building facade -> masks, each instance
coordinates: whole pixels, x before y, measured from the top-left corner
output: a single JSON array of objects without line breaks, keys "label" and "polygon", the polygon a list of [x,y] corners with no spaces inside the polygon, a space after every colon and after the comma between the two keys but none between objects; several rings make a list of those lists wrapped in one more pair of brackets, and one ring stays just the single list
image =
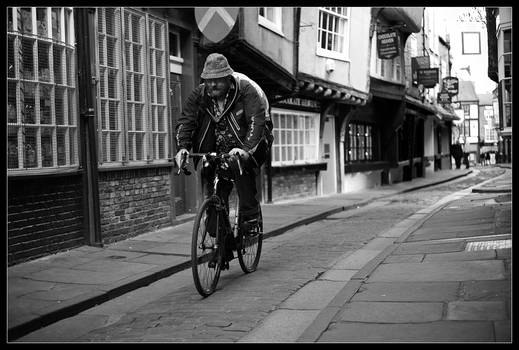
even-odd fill
[{"label": "building facade", "polygon": [[[315,7],[245,7],[240,9],[229,34],[218,44],[208,40],[198,28],[194,8],[140,8],[118,7],[84,8],[60,7],[9,7],[8,12],[8,107],[8,262],[14,264],[86,244],[99,246],[190,220],[202,199],[199,168],[194,176],[176,175],[173,158],[176,153],[174,131],[186,97],[198,83],[205,59],[212,52],[224,53],[233,69],[254,79],[266,93],[271,106],[275,140],[268,160],[261,170],[257,185],[262,203],[298,198],[348,192],[424,176],[427,162],[444,153],[431,140],[434,127],[426,127],[426,122],[438,112],[430,102],[423,101],[407,75],[410,59],[405,48],[410,34],[420,32],[423,8]],[[389,59],[378,57],[377,34],[396,29],[398,55]]]},{"label": "building facade", "polygon": [[512,7],[500,7],[498,18],[496,22],[497,27],[496,31],[498,43],[498,76],[499,82],[498,86],[499,108],[499,129],[498,134],[499,148],[499,152],[502,156],[501,162],[510,163],[512,159],[512,118],[513,114],[512,109]]}]

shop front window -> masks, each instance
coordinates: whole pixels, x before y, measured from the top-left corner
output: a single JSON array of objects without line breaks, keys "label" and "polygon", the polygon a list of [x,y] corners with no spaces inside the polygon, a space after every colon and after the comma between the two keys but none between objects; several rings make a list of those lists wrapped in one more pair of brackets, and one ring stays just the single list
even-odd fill
[{"label": "shop front window", "polygon": [[272,148],[272,165],[276,165],[281,166],[285,165],[314,163],[318,162],[319,113],[303,112],[273,108],[271,113],[274,125],[274,142]]},{"label": "shop front window", "polygon": [[[7,112],[8,132],[8,168],[9,174],[28,171],[78,166],[77,143],[78,142],[76,96],[77,92],[75,79],[63,79],[63,71],[75,72],[75,57],[75,46],[55,39],[54,34],[49,28],[57,18],[65,18],[69,23],[73,23],[72,9],[63,8],[49,8],[43,7],[15,8],[7,8],[11,24],[8,36]],[[66,32],[72,30],[72,26],[65,28]],[[69,38],[74,33],[69,33]]]}]

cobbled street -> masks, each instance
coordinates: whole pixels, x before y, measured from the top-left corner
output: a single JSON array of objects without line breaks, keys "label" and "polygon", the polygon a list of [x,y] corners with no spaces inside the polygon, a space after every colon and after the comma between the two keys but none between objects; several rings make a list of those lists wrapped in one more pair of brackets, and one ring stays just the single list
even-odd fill
[{"label": "cobbled street", "polygon": [[306,284],[323,274],[339,259],[348,255],[360,248],[380,233],[421,209],[430,205],[447,195],[501,174],[504,169],[491,168],[482,170],[478,174],[433,187],[381,199],[366,206],[332,215],[323,220],[291,230],[281,235],[265,240],[258,270],[250,275],[243,274],[236,259],[232,261],[230,270],[223,271],[216,293],[205,299],[199,296],[194,287],[189,269],[129,293],[21,338],[21,341],[40,340],[53,341],[52,337],[75,342],[235,342],[251,331],[286,299]]}]

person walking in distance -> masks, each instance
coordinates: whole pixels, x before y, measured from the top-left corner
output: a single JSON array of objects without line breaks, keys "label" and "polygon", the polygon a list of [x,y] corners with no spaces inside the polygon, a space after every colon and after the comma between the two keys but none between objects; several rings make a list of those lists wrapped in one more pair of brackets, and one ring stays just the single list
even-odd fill
[{"label": "person walking in distance", "polygon": [[[260,167],[265,161],[268,149],[272,141],[271,133],[272,125],[268,111],[269,105],[265,94],[255,82],[245,75],[234,71],[229,64],[227,59],[224,55],[217,53],[212,53],[206,59],[201,77],[204,81],[193,90],[186,100],[176,128],[177,153],[175,157],[177,166],[181,166],[183,161],[191,151],[198,153],[214,152],[219,153],[239,154],[242,160],[243,174],[236,177],[236,187],[240,202],[240,214],[242,222],[248,222],[248,227],[255,229],[259,220],[259,203],[256,197],[256,177]],[[214,178],[210,177],[211,171],[202,169],[202,180],[205,195],[210,196],[213,189],[212,185]],[[237,164],[233,163],[233,168],[237,169]],[[225,194],[224,198],[228,197],[229,193]]]}]

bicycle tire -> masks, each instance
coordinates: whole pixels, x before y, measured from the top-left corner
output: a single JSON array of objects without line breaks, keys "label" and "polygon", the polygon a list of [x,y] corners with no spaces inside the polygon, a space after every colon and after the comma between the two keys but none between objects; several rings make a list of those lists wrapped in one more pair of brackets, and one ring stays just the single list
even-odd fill
[{"label": "bicycle tire", "polygon": [[[220,276],[222,261],[220,251],[214,248],[216,244],[216,237],[218,234],[218,226],[217,224],[215,237],[212,237],[207,231],[205,225],[207,214],[207,209],[211,206],[215,205],[213,199],[209,198],[202,203],[195,218],[192,235],[191,251],[192,273],[195,286],[199,294],[206,297],[214,293]],[[209,261],[215,261],[215,267],[209,267]],[[214,247],[205,249],[205,247]]]},{"label": "bicycle tire", "polygon": [[261,209],[260,212],[260,233],[255,235],[251,235],[246,233],[239,232],[240,238],[240,245],[237,250],[237,253],[240,266],[243,272],[248,273],[254,272],[257,268],[261,254],[263,237],[263,223]]}]

